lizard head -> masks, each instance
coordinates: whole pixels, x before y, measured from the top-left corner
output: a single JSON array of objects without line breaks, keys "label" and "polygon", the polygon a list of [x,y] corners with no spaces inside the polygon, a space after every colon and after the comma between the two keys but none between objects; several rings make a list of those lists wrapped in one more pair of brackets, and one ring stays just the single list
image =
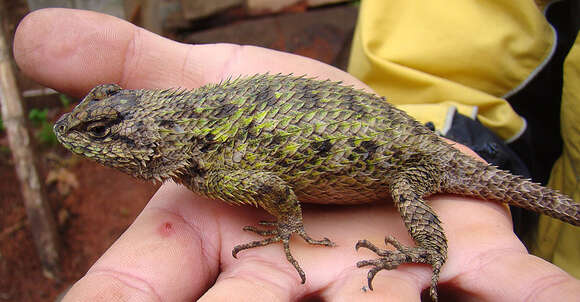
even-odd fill
[{"label": "lizard head", "polygon": [[187,161],[185,147],[175,142],[177,138],[176,131],[168,128],[166,120],[172,120],[167,116],[162,116],[162,102],[153,102],[149,96],[160,91],[136,90],[126,90],[115,84],[107,84],[94,87],[71,112],[63,115],[54,125],[54,131],[59,142],[74,153],[96,161],[104,165],[115,168],[138,178],[149,180],[155,179],[160,180],[172,177]]}]

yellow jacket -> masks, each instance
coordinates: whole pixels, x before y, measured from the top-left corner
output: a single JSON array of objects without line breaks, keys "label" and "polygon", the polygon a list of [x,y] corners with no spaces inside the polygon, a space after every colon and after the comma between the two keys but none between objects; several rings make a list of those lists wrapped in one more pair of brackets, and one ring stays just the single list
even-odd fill
[{"label": "yellow jacket", "polygon": [[[460,0],[436,1],[394,0],[362,0],[348,71],[369,85],[378,93],[387,97],[389,101],[424,123],[432,122],[439,133],[445,135],[452,127],[455,112],[479,121],[507,144],[518,140],[527,129],[527,120],[515,112],[506,100],[524,90],[551,61],[556,50],[557,32],[548,22],[544,13],[548,1],[510,0],[464,1]],[[579,181],[580,176],[580,39],[577,37],[564,62],[564,83],[562,89],[561,132],[565,150],[554,166],[549,184],[580,201]],[[547,217],[541,217],[536,237],[532,246],[532,252],[558,265],[577,277],[580,277],[580,228],[568,225]]]}]

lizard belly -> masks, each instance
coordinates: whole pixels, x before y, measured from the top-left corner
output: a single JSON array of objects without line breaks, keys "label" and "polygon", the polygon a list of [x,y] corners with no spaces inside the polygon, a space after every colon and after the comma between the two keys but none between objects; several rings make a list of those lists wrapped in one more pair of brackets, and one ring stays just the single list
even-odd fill
[{"label": "lizard belly", "polygon": [[369,203],[391,198],[387,183],[375,180],[371,180],[366,177],[340,176],[330,176],[326,175],[317,179],[307,184],[304,180],[298,182],[293,185],[294,190],[300,202],[320,204],[345,204],[343,205]]},{"label": "lizard belly", "polygon": [[349,188],[335,188],[331,186],[323,186],[325,187],[307,188],[303,190],[296,191],[297,197],[299,201],[304,203],[325,204],[353,205],[356,204],[369,203],[389,199],[390,197],[388,190],[380,191],[363,190],[359,191],[353,190]]}]

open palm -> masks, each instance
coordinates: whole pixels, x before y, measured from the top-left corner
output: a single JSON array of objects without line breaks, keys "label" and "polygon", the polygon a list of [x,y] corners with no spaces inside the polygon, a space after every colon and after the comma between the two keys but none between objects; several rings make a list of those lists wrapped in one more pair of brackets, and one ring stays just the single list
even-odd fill
[{"label": "open palm", "polygon": [[[328,237],[338,245],[332,248],[310,246],[297,237],[291,241],[291,251],[306,272],[307,284],[301,285],[296,270],[286,261],[280,244],[242,251],[235,260],[230,253],[235,245],[258,239],[256,234],[242,231],[243,226],[270,219],[265,211],[249,207],[236,207],[203,198],[173,183],[167,183],[159,190],[133,224],[70,291],[65,300],[141,300],[146,301],[221,300],[286,301],[317,297],[325,300],[340,301],[365,300],[418,301],[422,290],[429,286],[431,268],[423,265],[403,265],[394,271],[381,271],[374,280],[374,291],[368,291],[366,285],[367,270],[356,268],[356,261],[377,257],[365,248],[355,252],[354,244],[364,238],[382,247],[385,236],[393,235],[407,245],[412,243],[399,215],[389,202],[361,206],[304,205],[305,230],[315,238]],[[232,76],[271,72],[306,74],[323,79],[339,80],[359,88],[370,89],[346,73],[311,59],[260,48],[231,45],[184,45],[162,38],[116,18],[86,11],[51,9],[31,13],[19,26],[15,40],[14,52],[19,65],[24,72],[40,83],[71,94],[82,95],[98,83],[117,83],[126,88],[158,88],[177,87],[194,88]],[[533,299],[537,301],[566,300],[580,295],[580,282],[554,266],[528,254],[513,232],[508,210],[501,204],[447,195],[439,195],[429,199],[441,219],[449,241],[449,257],[441,273],[440,292],[442,300],[512,301]]]}]

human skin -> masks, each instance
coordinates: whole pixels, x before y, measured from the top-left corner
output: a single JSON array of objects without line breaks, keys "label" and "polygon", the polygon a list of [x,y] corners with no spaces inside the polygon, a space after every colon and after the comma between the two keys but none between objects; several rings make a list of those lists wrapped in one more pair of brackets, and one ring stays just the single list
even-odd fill
[{"label": "human skin", "polygon": [[[390,203],[355,206],[336,206],[304,205],[305,230],[314,237],[329,237],[338,244],[335,248],[313,247],[294,237],[290,248],[306,273],[307,281],[303,286],[294,269],[286,260],[280,244],[242,251],[235,260],[230,253],[235,245],[260,238],[255,234],[242,231],[242,226],[255,225],[256,221],[271,219],[264,211],[250,207],[235,207],[199,196],[173,183],[165,183],[131,226],[69,291],[64,301],[158,301],[200,300],[205,301],[286,301],[317,297],[332,301],[418,301],[422,290],[429,287],[431,271],[427,265],[403,265],[395,270],[379,272],[373,281],[374,291],[365,290],[367,269],[355,267],[357,261],[377,257],[368,250],[355,251],[354,244],[361,238],[382,246],[385,235],[392,235],[406,244],[413,244],[399,215]],[[173,42],[113,17],[92,12],[66,9],[45,9],[29,14],[17,28],[14,45],[15,59],[24,73],[40,83],[71,95],[81,96],[94,86],[103,83],[117,83],[126,88],[158,88],[177,87],[194,88],[233,76],[268,72],[305,74],[323,79],[341,80],[360,88],[370,89],[347,73],[311,59],[261,48],[227,44],[189,45]],[[440,300],[511,301],[568,301],[580,296],[580,282],[555,266],[528,254],[513,232],[510,215],[506,207],[497,203],[449,195],[438,195],[428,199],[441,219],[449,241],[448,259],[440,275]],[[460,150],[472,154],[466,147],[456,145]]]}]

